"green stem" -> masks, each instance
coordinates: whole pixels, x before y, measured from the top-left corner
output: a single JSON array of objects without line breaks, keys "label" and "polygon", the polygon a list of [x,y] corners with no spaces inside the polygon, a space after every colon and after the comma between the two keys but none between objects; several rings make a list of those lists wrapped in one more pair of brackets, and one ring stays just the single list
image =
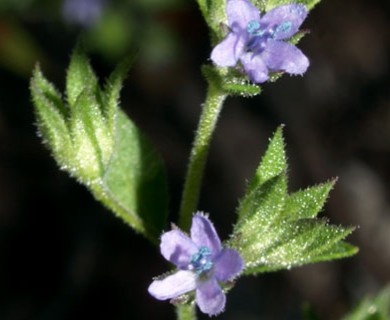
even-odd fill
[{"label": "green stem", "polygon": [[193,302],[192,304],[188,304],[178,305],[176,307],[177,320],[196,320],[196,310],[195,305]]},{"label": "green stem", "polygon": [[183,230],[187,231],[190,227],[192,215],[197,209],[198,202],[204,171],[205,165],[212,136],[225,99],[227,95],[220,87],[219,85],[210,80],[206,100],[203,108],[195,138],[191,152],[183,191],[179,216],[179,227]]}]

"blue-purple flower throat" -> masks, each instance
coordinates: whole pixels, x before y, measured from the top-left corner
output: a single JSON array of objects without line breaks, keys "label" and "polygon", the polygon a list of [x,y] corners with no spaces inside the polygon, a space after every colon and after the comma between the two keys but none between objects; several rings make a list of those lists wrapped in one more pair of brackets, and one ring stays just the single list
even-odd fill
[{"label": "blue-purple flower throat", "polygon": [[209,248],[205,246],[201,246],[203,247],[200,247],[198,252],[194,254],[190,257],[189,269],[194,271],[199,275],[205,272],[210,270],[213,266],[213,262],[211,260],[211,252]]},{"label": "blue-purple flower throat", "polygon": [[266,42],[270,39],[274,39],[281,33],[288,33],[292,27],[292,23],[289,21],[285,21],[278,25],[270,27],[268,26],[262,26],[257,20],[253,20],[248,23],[247,30],[250,36],[250,40],[248,42],[247,46],[247,50],[258,53],[262,52],[266,46]]}]

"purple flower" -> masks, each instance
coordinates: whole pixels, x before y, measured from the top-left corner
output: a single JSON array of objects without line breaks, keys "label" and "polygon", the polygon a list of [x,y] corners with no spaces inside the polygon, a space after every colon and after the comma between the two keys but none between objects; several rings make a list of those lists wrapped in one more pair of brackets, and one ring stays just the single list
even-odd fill
[{"label": "purple flower", "polygon": [[89,27],[96,23],[100,18],[102,14],[103,9],[105,0],[64,0],[63,7],[63,13],[64,19],[70,23],[77,24],[87,27]]},{"label": "purple flower", "polygon": [[218,314],[224,310],[226,298],[218,282],[226,282],[237,276],[242,270],[244,266],[243,260],[237,251],[227,248],[222,248],[220,240],[213,225],[208,218],[201,213],[193,215],[191,230],[190,229],[191,239],[179,229],[174,229],[162,235],[160,247],[162,255],[169,261],[176,265],[179,271],[160,280],[153,281],[148,290],[151,295],[157,299],[162,300],[171,299],[179,296],[191,291],[196,290],[196,302],[202,312],[210,316]]},{"label": "purple flower", "polygon": [[221,67],[231,67],[236,65],[240,60],[251,81],[258,83],[265,82],[269,77],[268,72],[282,71],[292,74],[303,74],[309,66],[309,62],[306,56],[297,48],[293,45],[282,40],[291,38],[298,30],[307,15],[307,10],[305,6],[301,4],[291,4],[277,7],[271,10],[261,17],[259,10],[251,3],[247,0],[227,0],[227,15],[230,32],[224,40],[214,48],[211,54],[211,58],[214,63]]}]

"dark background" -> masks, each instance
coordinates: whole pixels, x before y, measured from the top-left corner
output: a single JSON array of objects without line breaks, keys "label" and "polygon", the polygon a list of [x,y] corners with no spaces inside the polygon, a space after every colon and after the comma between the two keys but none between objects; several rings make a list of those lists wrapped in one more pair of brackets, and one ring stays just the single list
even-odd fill
[{"label": "dark background", "polygon": [[[210,51],[207,30],[194,2],[183,0],[138,0],[108,1],[86,0],[87,6],[101,5],[101,15],[79,17],[74,13],[63,14],[63,3],[59,1],[0,0],[0,320],[87,319],[174,319],[174,312],[169,303],[156,301],[146,291],[153,277],[166,271],[168,267],[156,248],[134,232],[93,199],[85,188],[59,170],[38,136],[28,89],[31,70],[39,60],[45,73],[63,91],[65,72],[71,51],[80,33],[84,33],[92,63],[103,80],[122,57],[137,50],[138,58],[124,86],[122,97],[122,107],[154,143],[166,161],[170,191],[170,220],[175,220],[190,147],[206,88],[200,73],[200,65],[208,62]],[[241,279],[229,294],[226,312],[219,319],[302,319],[302,309],[310,307],[319,319],[338,319],[366,294],[378,292],[390,279],[390,93],[389,89],[390,23],[389,0],[325,0],[311,12],[304,26],[312,31],[299,45],[312,62],[304,77],[285,76],[275,83],[265,84],[261,95],[252,99],[230,98],[226,103],[211,148],[199,209],[209,212],[222,238],[228,237],[235,218],[235,208],[266,147],[268,139],[279,124],[284,123],[289,161],[290,190],[294,191],[338,176],[339,180],[323,212],[334,224],[353,225],[359,227],[348,240],[361,248],[359,254],[353,258]]]}]

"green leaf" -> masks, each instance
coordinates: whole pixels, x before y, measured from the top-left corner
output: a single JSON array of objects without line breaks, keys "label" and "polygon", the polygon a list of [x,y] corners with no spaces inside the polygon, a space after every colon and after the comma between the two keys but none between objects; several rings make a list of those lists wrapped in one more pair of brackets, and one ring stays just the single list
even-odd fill
[{"label": "green leaf", "polygon": [[[35,112],[37,119],[38,128],[42,137],[52,151],[54,156],[62,168],[74,160],[73,159],[72,144],[67,124],[63,114],[63,106],[59,95],[54,88],[43,76],[38,66],[35,71],[31,80],[30,89],[32,94],[32,98],[35,108]],[[71,161],[66,161],[67,157]]]},{"label": "green leaf", "polygon": [[284,208],[287,196],[287,177],[285,173],[287,169],[287,164],[284,146],[284,142],[282,132],[283,126],[278,128],[270,142],[268,147],[254,176],[248,186],[245,194],[238,207],[238,219],[237,226],[245,233],[245,225],[250,229],[256,226],[255,232],[268,225],[281,214]]},{"label": "green leaf", "polygon": [[293,193],[287,198],[285,206],[283,215],[287,218],[291,220],[306,218],[314,218],[318,214],[325,203],[327,198],[330,191],[333,187],[336,181],[336,179],[329,182],[312,187],[310,187],[304,190]]},{"label": "green leaf", "polygon": [[238,72],[231,68],[218,68],[214,66],[206,65],[202,65],[202,72],[204,76],[208,81],[213,83],[218,86],[229,95],[236,96],[250,97],[258,95],[261,91],[261,87],[257,85],[253,84],[249,82],[246,75],[239,74]]},{"label": "green leaf", "polygon": [[80,44],[75,48],[71,57],[71,61],[67,73],[66,82],[66,86],[67,98],[70,108],[75,104],[79,96],[83,91],[83,90],[87,89],[93,93],[97,94],[99,90],[98,81],[96,76]]},{"label": "green leaf", "polygon": [[[89,184],[102,175],[103,169],[103,151],[100,146],[105,146],[112,149],[113,141],[107,141],[107,129],[94,95],[87,90],[83,90],[78,96],[71,111],[69,122],[76,158],[76,166],[72,172],[84,183]],[[110,152],[106,157],[111,156]]]},{"label": "green leaf", "polygon": [[123,112],[119,111],[117,117],[115,141],[115,148],[110,162],[106,169],[103,179],[103,184],[111,199],[124,210],[119,214],[122,218],[140,232],[146,232],[155,238],[160,234],[165,225],[167,214],[167,188],[165,172],[162,162],[156,151],[152,146],[135,126],[126,116]]},{"label": "green leaf", "polygon": [[[239,218],[238,223],[239,228],[245,228],[246,224],[250,229],[254,226],[261,228],[271,223],[275,217],[276,219],[284,208],[285,200],[287,196],[287,185],[285,176],[282,174],[262,184],[257,186],[243,197],[238,208],[238,214]],[[240,221],[244,220],[244,222]]]},{"label": "green leaf", "polygon": [[33,72],[33,76],[32,80],[35,88],[40,91],[41,94],[45,96],[46,99],[52,103],[55,108],[59,110],[64,117],[66,117],[68,113],[67,109],[63,103],[61,95],[59,91],[55,88],[53,84],[48,81],[43,75],[39,65],[37,64]]},{"label": "green leaf", "polygon": [[228,245],[239,251],[245,262],[244,274],[252,274],[289,268],[319,261],[325,261],[350,256],[356,253],[358,249],[342,241],[354,230],[352,228],[329,225],[326,220],[315,218],[323,206],[334,184],[335,180],[287,195],[287,165],[281,126],[273,136],[257,170],[238,206],[238,220]]},{"label": "green leaf", "polygon": [[375,298],[367,297],[349,314],[342,318],[342,320],[386,320],[390,318],[390,286],[388,286],[378,294]]},{"label": "green leaf", "polygon": [[288,42],[294,45],[297,45],[301,40],[302,39],[309,33],[309,30],[300,30],[290,38]]},{"label": "green leaf", "polygon": [[94,196],[128,224],[155,243],[165,225],[167,214],[167,185],[163,163],[153,146],[119,108],[120,89],[130,65],[131,59],[126,60],[116,68],[107,81],[103,92],[99,87],[97,79],[82,49],[78,46],[73,53],[67,75],[67,96],[69,108],[64,103],[59,93],[50,82],[45,79],[38,66],[35,70],[31,82],[31,92],[42,137],[52,151],[56,160],[62,168],[86,186]]},{"label": "green leaf", "polygon": [[[336,259],[340,259],[345,257],[349,257],[354,255],[359,252],[358,248],[344,241],[340,241],[335,243],[330,247],[326,250],[324,250],[319,254],[314,257],[310,260],[310,263],[325,261],[328,261]],[[351,232],[353,231],[352,227],[351,229],[350,227]]]},{"label": "green leaf", "polygon": [[304,219],[296,221],[280,221],[252,235],[251,241],[245,245],[243,258],[246,264],[245,274],[251,274],[286,269],[310,263],[349,256],[351,248],[342,247],[343,251],[339,245],[335,248],[335,243],[344,238],[353,231],[351,229],[327,225],[326,220],[308,219]]},{"label": "green leaf", "polygon": [[293,3],[296,4],[300,3],[305,5],[306,6],[308,10],[310,10],[317,4],[322,0],[297,0],[292,2],[291,0],[266,0],[266,2],[265,11],[269,12],[268,11],[276,7]]},{"label": "green leaf", "polygon": [[226,0],[199,0],[200,8],[205,20],[211,31],[211,36],[213,44],[214,43],[218,42],[226,36],[225,32],[223,28],[221,28],[221,23],[227,22],[226,9]]},{"label": "green leaf", "polygon": [[248,186],[247,193],[251,192],[251,190],[257,186],[262,184],[267,181],[279,175],[287,170],[287,161],[285,151],[285,146],[283,136],[283,126],[280,126],[276,131],[272,139],[271,139],[267,149],[255,174]]},{"label": "green leaf", "polygon": [[105,85],[104,89],[104,93],[105,103],[103,107],[103,111],[108,123],[109,129],[110,131],[114,130],[114,126],[115,118],[120,101],[120,92],[124,81],[133,61],[133,56],[121,62],[112,73],[108,79]]},{"label": "green leaf", "polygon": [[231,70],[227,76],[223,78],[222,85],[223,89],[229,94],[233,96],[252,97],[261,94],[261,87],[257,85],[253,84],[249,82],[246,75],[232,75],[234,70]]}]

